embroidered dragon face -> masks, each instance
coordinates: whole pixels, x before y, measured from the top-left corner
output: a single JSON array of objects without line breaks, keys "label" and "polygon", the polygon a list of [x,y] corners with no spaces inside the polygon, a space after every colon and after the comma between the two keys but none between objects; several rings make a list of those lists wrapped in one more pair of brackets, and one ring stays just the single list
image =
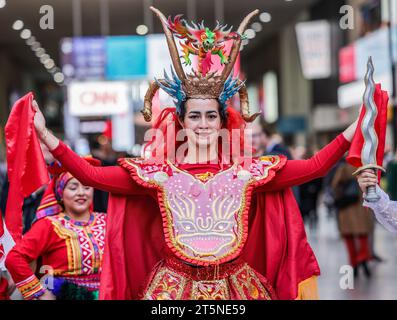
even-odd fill
[{"label": "embroidered dragon face", "polygon": [[171,202],[171,207],[173,203],[178,208],[174,211],[178,217],[175,222],[178,232],[176,239],[178,243],[192,251],[195,255],[202,256],[215,256],[222,252],[222,249],[231,245],[235,242],[237,237],[236,230],[236,215],[240,206],[239,202],[235,195],[221,195],[216,197],[210,205],[203,210],[198,209],[194,202],[187,197],[184,199],[175,197]]},{"label": "embroidered dragon face", "polygon": [[208,181],[204,184],[183,174],[179,175],[175,183],[171,181],[167,190],[167,207],[172,215],[175,245],[189,256],[197,258],[203,258],[210,261],[215,260],[231,251],[241,239],[241,233],[242,227],[239,215],[243,203],[242,198],[242,190],[244,182],[238,179],[231,179],[232,172],[228,174],[218,175]]},{"label": "embroidered dragon face", "polygon": [[138,182],[157,191],[162,218],[164,235],[166,244],[177,257],[184,261],[198,265],[208,265],[230,261],[239,255],[245,244],[248,234],[248,218],[253,188],[269,181],[269,170],[278,170],[287,160],[272,156],[253,159],[248,168],[236,164],[217,173],[208,173],[192,174],[181,169],[168,161],[158,166],[145,163],[143,159],[123,159],[119,163],[132,172],[133,177]]}]

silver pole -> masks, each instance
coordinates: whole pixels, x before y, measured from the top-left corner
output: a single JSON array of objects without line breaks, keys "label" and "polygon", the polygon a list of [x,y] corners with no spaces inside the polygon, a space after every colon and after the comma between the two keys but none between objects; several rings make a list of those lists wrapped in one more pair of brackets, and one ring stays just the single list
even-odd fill
[{"label": "silver pole", "polygon": [[221,23],[223,23],[224,19],[224,0],[216,0],[215,3],[215,20],[217,20]]},{"label": "silver pole", "polygon": [[81,0],[74,0],[72,2],[72,6],[73,30],[73,34],[76,38],[77,37],[82,35],[82,13]]},{"label": "silver pole", "polygon": [[144,0],[143,3],[144,9],[143,7],[144,15],[144,23],[148,28],[150,34],[150,32],[152,33],[154,32],[153,19],[153,14],[149,8],[149,7],[153,5],[153,0]]},{"label": "silver pole", "polygon": [[109,0],[100,0],[100,19],[101,35],[104,36],[109,35],[110,33],[109,13]]},{"label": "silver pole", "polygon": [[187,14],[188,20],[192,21],[196,21],[196,0],[187,0]]}]

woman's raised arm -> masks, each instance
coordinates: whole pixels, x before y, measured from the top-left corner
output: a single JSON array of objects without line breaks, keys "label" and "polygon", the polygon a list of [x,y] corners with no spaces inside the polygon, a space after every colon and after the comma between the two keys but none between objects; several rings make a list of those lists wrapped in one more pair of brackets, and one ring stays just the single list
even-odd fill
[{"label": "woman's raised arm", "polygon": [[289,160],[286,164],[269,183],[257,188],[256,192],[268,192],[275,191],[301,184],[326,175],[331,168],[338,162],[348,150],[354,134],[358,121],[357,119],[341,134],[317,153],[311,158],[307,160]]},{"label": "woman's raised arm", "polygon": [[64,167],[77,179],[83,184],[89,186],[109,192],[121,194],[148,194],[148,189],[142,187],[135,183],[126,170],[118,166],[100,167],[96,167],[90,164],[75,153],[67,146],[47,130],[46,126],[45,119],[36,102],[34,100],[33,105],[36,111],[34,122],[36,130],[40,139],[48,148],[56,159],[61,162]]}]

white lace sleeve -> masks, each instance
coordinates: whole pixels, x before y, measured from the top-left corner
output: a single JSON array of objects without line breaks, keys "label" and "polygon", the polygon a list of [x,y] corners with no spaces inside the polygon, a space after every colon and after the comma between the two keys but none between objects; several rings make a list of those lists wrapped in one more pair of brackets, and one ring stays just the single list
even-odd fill
[{"label": "white lace sleeve", "polygon": [[[376,202],[368,202],[364,200],[363,206],[370,208],[374,212],[375,216],[379,223],[383,225],[388,231],[397,233],[397,201],[391,201],[388,195],[377,185],[377,193],[381,198]],[[364,197],[365,200],[365,194]]]}]

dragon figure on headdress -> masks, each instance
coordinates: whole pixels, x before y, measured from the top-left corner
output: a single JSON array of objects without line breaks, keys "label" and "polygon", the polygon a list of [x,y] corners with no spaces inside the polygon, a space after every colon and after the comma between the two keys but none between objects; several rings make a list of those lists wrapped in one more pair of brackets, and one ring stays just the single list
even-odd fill
[{"label": "dragon figure on headdress", "polygon": [[191,27],[186,20],[181,19],[182,15],[178,15],[172,20],[170,16],[167,21],[169,28],[177,38],[185,40],[180,42],[183,52],[183,57],[185,65],[191,65],[190,55],[193,54],[198,56],[198,70],[205,76],[210,70],[212,63],[211,55],[217,55],[220,57],[220,61],[222,65],[226,64],[230,61],[225,49],[225,41],[232,39],[242,38],[242,36],[236,32],[231,32],[232,28],[227,29],[227,25],[221,25],[218,21],[215,28],[212,30],[207,27],[205,27],[203,22],[197,25],[193,21]]},{"label": "dragon figure on headdress", "polygon": [[[233,78],[232,71],[240,50],[244,32],[254,16],[258,14],[260,10],[254,10],[243,18],[236,32],[231,32],[231,28],[227,30],[227,26],[218,23],[213,30],[206,28],[202,22],[198,25],[192,23],[194,27],[190,26],[178,16],[174,19],[168,18],[158,9],[150,7],[160,20],[164,31],[173,66],[170,77],[165,71],[163,79],[157,79],[151,82],[145,95],[142,113],[147,122],[152,121],[152,99],[160,88],[174,98],[176,109],[176,114],[180,115],[185,107],[185,102],[189,99],[215,99],[219,102],[222,113],[227,107],[227,101],[238,92],[240,99],[240,109],[242,117],[246,122],[252,122],[260,113],[250,114],[247,89],[244,82],[237,78]],[[193,72],[186,74],[180,58],[184,60],[185,64],[191,64],[190,54],[199,55],[199,69],[193,68]],[[210,56],[214,54],[220,56],[221,63],[225,65],[222,71],[210,71],[212,62]],[[175,37],[180,39],[185,54],[181,57],[175,41]],[[230,51],[226,54],[225,41],[232,40]]]}]

